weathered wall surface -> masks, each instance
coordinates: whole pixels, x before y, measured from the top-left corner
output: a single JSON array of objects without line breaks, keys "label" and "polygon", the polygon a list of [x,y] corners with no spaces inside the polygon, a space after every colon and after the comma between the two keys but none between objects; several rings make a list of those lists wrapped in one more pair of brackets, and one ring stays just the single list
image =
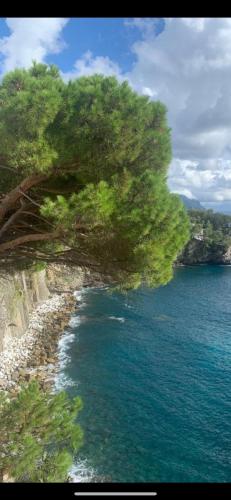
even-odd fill
[{"label": "weathered wall surface", "polygon": [[46,280],[46,270],[36,272],[23,271],[10,276],[10,275],[0,277],[0,351],[4,349],[4,345],[9,338],[10,337],[20,337],[25,331],[29,321],[29,315],[33,308],[39,303],[49,298],[50,294]]},{"label": "weathered wall surface", "polygon": [[19,337],[23,335],[27,328],[31,311],[40,303],[48,299],[54,293],[60,293],[74,291],[83,285],[84,275],[80,268],[69,268],[63,264],[62,266],[52,264],[45,270],[35,272],[27,271],[18,272],[13,275],[0,276],[0,352],[4,349],[10,338]]},{"label": "weathered wall surface", "polygon": [[35,272],[29,271],[18,272],[13,275],[0,276],[0,352],[5,348],[10,338],[21,337],[26,331],[29,321],[30,314],[35,307],[40,303],[46,300],[54,294],[60,294],[73,292],[85,286],[102,286],[103,284],[100,274],[88,272],[77,266],[68,267],[67,265],[49,264],[45,270]]}]

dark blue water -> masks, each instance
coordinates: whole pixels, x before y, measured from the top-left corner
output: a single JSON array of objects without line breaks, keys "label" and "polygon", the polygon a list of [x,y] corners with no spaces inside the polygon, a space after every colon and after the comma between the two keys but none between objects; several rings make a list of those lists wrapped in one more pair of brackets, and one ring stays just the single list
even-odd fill
[{"label": "dark blue water", "polygon": [[231,312],[230,308],[231,286],[231,267],[203,266],[192,268],[181,268],[176,271],[174,280],[166,286],[157,290],[144,289],[131,293],[125,297],[119,294],[109,295],[106,290],[90,290],[84,296],[85,305],[79,312],[82,322],[73,329],[74,341],[69,348],[70,359],[64,373],[78,384],[68,389],[71,394],[81,394],[85,406],[80,419],[85,432],[85,443],[78,460],[84,460],[94,471],[98,480],[121,482],[227,482],[231,480]]}]

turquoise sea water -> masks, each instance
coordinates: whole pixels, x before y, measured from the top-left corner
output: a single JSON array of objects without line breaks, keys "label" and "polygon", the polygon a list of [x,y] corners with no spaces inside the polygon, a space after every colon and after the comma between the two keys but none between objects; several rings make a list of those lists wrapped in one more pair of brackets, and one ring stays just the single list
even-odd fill
[{"label": "turquoise sea water", "polygon": [[80,418],[85,434],[85,443],[76,461],[78,471],[84,471],[89,481],[140,482],[229,482],[231,478],[231,267],[201,266],[177,269],[171,283],[157,290],[142,289],[125,296],[118,294],[109,295],[107,290],[93,289],[83,293],[84,302],[63,341],[61,356],[63,361],[60,379],[64,381],[70,394],[80,394],[85,404]]}]

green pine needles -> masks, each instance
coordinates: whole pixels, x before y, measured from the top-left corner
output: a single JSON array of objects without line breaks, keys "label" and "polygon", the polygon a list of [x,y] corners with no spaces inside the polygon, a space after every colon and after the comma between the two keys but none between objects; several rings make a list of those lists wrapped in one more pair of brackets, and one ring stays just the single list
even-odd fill
[{"label": "green pine needles", "polygon": [[23,387],[17,396],[13,398],[1,392],[0,397],[0,473],[1,481],[6,473],[15,481],[24,482],[66,482],[68,478],[68,473],[73,462],[73,456],[81,446],[83,441],[83,433],[79,425],[76,421],[78,414],[82,407],[82,403],[79,397],[70,400],[64,391],[57,394],[46,393],[40,388],[37,382],[33,381],[27,386]]},{"label": "green pine needles", "polygon": [[116,78],[97,75],[77,79],[66,84],[62,80],[56,67],[36,63],[28,70],[18,69],[5,76],[0,87],[0,145],[1,173],[0,188],[2,192],[0,203],[0,266],[26,266],[40,260],[44,262],[57,261],[76,264],[101,274],[103,278],[124,289],[134,288],[143,283],[153,287],[167,283],[172,275],[172,265],[189,238],[189,223],[187,214],[178,196],[170,193],[167,186],[167,172],[171,157],[171,145],[170,130],[167,125],[165,106],[133,91],[127,82],[119,83]]}]

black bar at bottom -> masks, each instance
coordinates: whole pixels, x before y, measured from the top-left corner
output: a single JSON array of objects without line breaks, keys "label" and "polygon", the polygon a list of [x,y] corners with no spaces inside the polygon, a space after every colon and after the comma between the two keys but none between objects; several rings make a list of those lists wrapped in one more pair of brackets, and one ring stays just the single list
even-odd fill
[{"label": "black bar at bottom", "polygon": [[[142,492],[154,492],[157,494],[152,496],[158,500],[165,498],[174,499],[172,498],[186,499],[188,495],[196,498],[197,495],[203,498],[216,499],[231,498],[231,483],[125,483],[72,483],[68,484],[60,483],[8,483],[2,483],[0,486],[0,499],[15,499],[19,498],[28,499],[40,498],[44,500],[43,497],[52,499],[59,498],[76,500],[79,498],[96,498],[96,495],[90,493],[104,493],[103,498],[107,498],[106,493],[108,493],[108,498],[113,498],[109,495],[112,492],[124,493],[135,492],[134,498],[139,498],[138,493],[142,496]],[[81,496],[81,492],[86,493]],[[125,494],[123,498],[128,498]],[[122,498],[122,494],[118,497]]]}]

